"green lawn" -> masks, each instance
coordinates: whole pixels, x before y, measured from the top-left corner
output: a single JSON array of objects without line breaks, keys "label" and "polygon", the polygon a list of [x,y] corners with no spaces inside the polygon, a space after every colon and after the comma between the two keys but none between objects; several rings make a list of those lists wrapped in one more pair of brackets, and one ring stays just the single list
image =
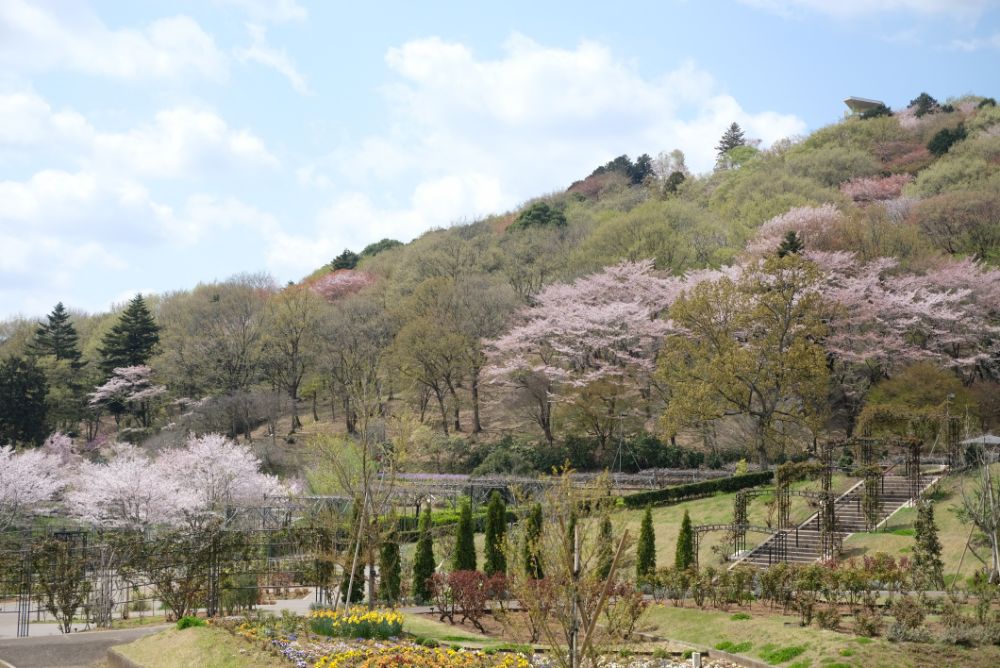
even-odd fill
[{"label": "green lawn", "polygon": [[259,651],[251,644],[230,634],[225,630],[208,627],[193,627],[184,630],[170,629],[115,648],[121,654],[143,666],[162,668],[188,668],[195,665],[201,668],[269,668],[288,664],[269,654]]},{"label": "green lawn", "polygon": [[[750,609],[750,620],[733,619],[735,611],[746,612],[745,608],[734,608],[727,612],[653,605],[644,621],[650,631],[664,637],[711,648],[723,644],[743,645],[741,654],[792,668],[845,666],[890,668],[894,667],[960,665],[979,666],[1000,665],[1000,648],[994,646],[970,649],[938,644],[891,643],[882,639],[870,639],[832,631],[799,627],[797,617],[759,614]],[[790,660],[779,663],[775,660],[783,653],[794,654],[799,647],[802,652]]]},{"label": "green lawn", "polygon": [[[945,568],[946,579],[950,582],[958,571],[961,560],[961,577],[967,577],[982,566],[982,562],[971,552],[964,553],[971,526],[959,520],[958,511],[962,504],[961,486],[969,483],[968,475],[952,475],[944,478],[939,484],[939,488],[931,497],[935,503],[935,518],[942,547],[942,558]],[[914,542],[912,535],[915,510],[907,507],[895,514],[879,532],[853,534],[844,544],[844,558],[859,557],[877,552],[884,552],[897,557],[909,555]],[[988,548],[977,548],[980,554],[988,558]]]}]

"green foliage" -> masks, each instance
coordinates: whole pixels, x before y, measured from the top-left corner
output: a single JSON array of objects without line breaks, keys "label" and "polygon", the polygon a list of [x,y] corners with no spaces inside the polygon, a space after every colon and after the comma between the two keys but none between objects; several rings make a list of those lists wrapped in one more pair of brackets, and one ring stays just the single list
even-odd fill
[{"label": "green foliage", "polygon": [[767,663],[776,665],[787,662],[795,658],[804,653],[808,649],[804,646],[772,647],[765,646],[761,649],[760,656]]},{"label": "green foliage", "polygon": [[678,198],[663,201],[649,200],[622,214],[601,222],[587,239],[583,241],[574,253],[572,263],[584,269],[595,269],[625,260],[635,261],[653,258],[658,269],[678,273],[697,267],[720,264],[731,257],[739,242],[732,232],[699,206]]},{"label": "green foliage", "polygon": [[374,242],[368,245],[361,251],[360,256],[361,258],[372,257],[384,251],[403,246],[403,243],[394,239],[385,238],[377,242]]},{"label": "green foliage", "polygon": [[773,471],[761,471],[741,476],[735,476],[704,481],[633,494],[622,497],[627,508],[641,508],[650,504],[661,505],[714,494],[732,492],[769,483],[774,476]]},{"label": "green foliage", "polygon": [[933,154],[937,156],[941,156],[948,152],[954,144],[965,139],[967,135],[964,125],[960,124],[954,128],[944,128],[936,133],[927,145],[928,150]]},{"label": "green foliage", "polygon": [[433,540],[431,532],[431,510],[428,504],[421,516],[418,539],[414,558],[412,588],[414,599],[419,604],[425,604],[433,598],[429,581],[435,571],[433,548]]},{"label": "green foliage", "polygon": [[565,227],[567,223],[565,214],[561,208],[551,205],[544,201],[537,201],[521,212],[512,224],[508,228],[508,232],[533,228],[558,228]]},{"label": "green foliage", "polygon": [[950,254],[969,254],[978,260],[991,260],[1000,259],[1000,193],[986,190],[958,190],[944,193],[919,202],[911,217],[923,234],[933,241],[938,248]]},{"label": "green foliage", "polygon": [[816,421],[828,394],[826,353],[820,343],[827,331],[823,300],[815,289],[820,275],[814,264],[794,256],[767,259],[762,265],[748,269],[737,281],[726,278],[699,284],[676,300],[670,310],[670,317],[684,334],[671,337],[661,358],[658,377],[672,395],[661,420],[667,434],[676,434],[680,429],[738,414],[748,417],[754,425],[754,446],[762,466],[774,455],[783,453],[784,441],[775,430],[778,413],[784,429],[794,422],[804,428],[818,428]]},{"label": "green foliage", "polygon": [[380,586],[378,592],[381,599],[394,606],[399,600],[401,593],[401,566],[400,547],[396,533],[393,529],[385,538],[380,546],[379,561]]},{"label": "green foliage", "polygon": [[541,538],[543,523],[543,513],[541,504],[535,503],[524,521],[525,523],[524,537],[522,545],[522,558],[524,569],[530,579],[540,579],[544,576],[541,555]]},{"label": "green foliage", "polygon": [[137,294],[127,305],[116,324],[104,335],[98,352],[101,356],[100,367],[106,374],[110,374],[115,368],[145,365],[153,355],[159,342],[159,329],[141,294]]},{"label": "green foliage", "polygon": [[40,445],[48,435],[48,408],[46,400],[48,392],[48,384],[44,374],[34,359],[10,356],[0,363],[0,445]]},{"label": "green foliage", "polygon": [[892,112],[890,108],[883,103],[881,103],[876,106],[860,113],[859,117],[864,120],[882,117],[892,116]]},{"label": "green foliage", "polygon": [[345,249],[342,253],[335,258],[330,264],[331,270],[351,270],[355,269],[360,259],[360,256],[349,249]]},{"label": "green foliage", "polygon": [[916,98],[910,101],[908,107],[915,107],[915,114],[918,119],[927,114],[933,113],[939,109],[939,105],[936,99],[925,92],[921,92]]},{"label": "green foliage", "polygon": [[507,511],[505,502],[499,492],[495,490],[491,494],[486,514],[485,533],[485,551],[484,573],[489,576],[497,573],[505,574],[507,569],[505,546],[505,541],[507,522]]},{"label": "green foliage", "polygon": [[453,569],[457,571],[475,571],[477,559],[474,541],[474,528],[472,518],[471,504],[467,497],[463,497],[460,504],[459,520],[456,529],[456,545],[453,557]]},{"label": "green foliage", "polygon": [[725,130],[716,147],[717,155],[720,160],[724,158],[731,150],[737,147],[746,145],[746,141],[744,133],[738,123],[734,122]]},{"label": "green foliage", "polygon": [[708,204],[712,213],[728,222],[734,233],[745,235],[766,221],[795,207],[804,206],[816,206],[829,202],[837,203],[844,199],[839,193],[811,178],[789,173],[776,158],[763,157],[741,169],[722,172],[712,177],[719,179],[718,186],[712,190]]},{"label": "green foliage", "polygon": [[51,355],[57,360],[67,360],[73,363],[79,362],[81,355],[78,345],[78,335],[68,312],[60,301],[47,317],[47,322],[38,324],[31,348],[36,355],[43,356]]},{"label": "green foliage", "polygon": [[196,616],[190,615],[186,615],[177,620],[176,627],[179,630],[183,630],[188,628],[206,626],[206,621]]},{"label": "green foliage", "polygon": [[604,514],[601,519],[597,541],[597,555],[596,570],[598,579],[604,581],[610,576],[613,562],[614,539],[612,521],[608,514]]},{"label": "green foliage", "polygon": [[745,641],[738,643],[734,643],[728,640],[717,643],[714,647],[715,649],[729,653],[738,654],[744,653],[752,649],[753,645],[751,641]]},{"label": "green foliage", "polygon": [[789,230],[783,239],[777,250],[777,256],[782,259],[788,255],[796,255],[801,253],[805,246],[795,230]]},{"label": "green foliage", "polygon": [[675,569],[682,570],[692,567],[695,563],[694,544],[694,539],[692,523],[687,510],[685,509],[677,541],[675,552]]},{"label": "green foliage", "polygon": [[868,426],[876,433],[892,433],[901,426],[910,425],[912,417],[920,415],[933,416],[942,413],[947,404],[952,415],[975,414],[976,406],[971,394],[954,372],[941,368],[931,362],[917,362],[904,368],[892,377],[881,382],[869,392],[866,403],[858,418],[858,424]]},{"label": "green foliage", "polygon": [[913,551],[913,568],[917,579],[926,587],[939,589],[944,587],[943,566],[941,557],[942,547],[938,537],[938,532],[934,517],[933,501],[923,500],[917,504],[917,516],[915,522],[915,541]]},{"label": "green foliage", "polygon": [[647,506],[641,522],[636,557],[636,577],[640,581],[655,573],[656,567],[656,557],[655,536],[652,519],[651,506]]},{"label": "green foliage", "polygon": [[853,178],[872,176],[880,171],[880,166],[870,152],[863,149],[838,146],[829,146],[807,150],[797,147],[789,152],[786,157],[786,168],[790,174],[808,178],[828,187],[836,187],[840,184]]},{"label": "green foliage", "polygon": [[629,182],[633,185],[641,184],[645,179],[653,173],[652,166],[652,158],[647,154],[641,154],[634,163],[627,155],[621,155],[610,161],[606,164],[595,169],[590,176],[592,177],[610,173],[618,173],[628,178]]}]

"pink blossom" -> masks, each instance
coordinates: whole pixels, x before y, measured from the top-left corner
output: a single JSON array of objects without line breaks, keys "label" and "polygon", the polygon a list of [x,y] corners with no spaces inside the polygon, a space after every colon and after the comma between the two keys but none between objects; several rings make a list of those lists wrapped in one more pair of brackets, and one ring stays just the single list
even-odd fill
[{"label": "pink blossom", "polygon": [[804,244],[806,249],[818,249],[830,246],[833,238],[838,234],[837,229],[844,219],[843,214],[832,204],[828,203],[817,207],[807,206],[794,208],[783,214],[776,216],[763,224],[746,247],[746,252],[752,259],[775,254],[779,246],[788,232],[795,231]]},{"label": "pink blossom", "polygon": [[863,203],[896,199],[901,196],[903,187],[914,179],[910,174],[898,174],[884,177],[865,177],[853,179],[840,185],[841,192],[856,202]]},{"label": "pink blossom", "polygon": [[0,531],[11,525],[13,521],[26,516],[52,500],[56,493],[65,485],[60,476],[60,463],[57,457],[41,449],[28,450],[16,454],[11,446],[0,447]]},{"label": "pink blossom", "polygon": [[375,283],[375,277],[369,273],[364,271],[344,269],[330,272],[310,282],[308,286],[312,292],[331,302],[341,298],[355,293]]}]

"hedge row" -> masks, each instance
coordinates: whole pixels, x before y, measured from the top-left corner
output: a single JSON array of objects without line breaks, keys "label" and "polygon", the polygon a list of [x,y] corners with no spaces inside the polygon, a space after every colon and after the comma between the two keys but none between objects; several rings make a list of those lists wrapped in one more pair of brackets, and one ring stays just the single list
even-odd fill
[{"label": "hedge row", "polygon": [[641,492],[623,497],[624,505],[630,508],[642,508],[648,505],[662,505],[692,498],[706,496],[719,492],[732,492],[769,483],[774,475],[772,471],[761,471],[737,476],[708,480],[645,492]]}]

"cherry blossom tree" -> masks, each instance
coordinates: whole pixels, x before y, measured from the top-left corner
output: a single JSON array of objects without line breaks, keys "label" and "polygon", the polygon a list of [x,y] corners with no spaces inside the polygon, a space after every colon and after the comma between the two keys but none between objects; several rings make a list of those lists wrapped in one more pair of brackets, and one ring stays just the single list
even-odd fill
[{"label": "cherry blossom tree", "polygon": [[59,458],[41,449],[28,450],[18,453],[10,446],[0,447],[0,532],[10,526],[14,521],[35,511],[52,500],[63,487],[65,483],[60,475]]},{"label": "cherry blossom tree", "polygon": [[153,384],[151,377],[152,371],[147,365],[114,368],[111,378],[89,395],[89,403],[93,406],[106,406],[113,414],[117,424],[120,428],[121,415],[130,412],[137,417],[144,428],[149,428],[151,420],[150,400],[165,393],[165,387]]},{"label": "cherry blossom tree", "polygon": [[900,197],[904,186],[914,180],[911,174],[896,174],[883,177],[864,177],[856,178],[841,184],[840,189],[842,193],[858,203],[864,203],[896,199]]},{"label": "cherry blossom tree", "polygon": [[276,477],[262,473],[260,469],[260,461],[247,446],[236,443],[220,434],[208,434],[201,436],[192,436],[183,448],[166,451],[159,456],[157,464],[168,472],[167,476],[178,486],[182,486],[195,497],[191,508],[194,513],[204,513],[223,510],[227,506],[246,505],[263,502],[265,497],[286,494],[287,490]]},{"label": "cherry blossom tree", "polygon": [[309,290],[330,302],[346,297],[374,284],[376,278],[368,272],[356,270],[336,270],[326,274],[308,284]]},{"label": "cherry blossom tree", "polygon": [[797,236],[802,239],[806,250],[828,249],[837,228],[844,220],[844,215],[832,204],[824,204],[818,207],[806,206],[794,208],[765,222],[747,245],[745,251],[752,259],[774,255],[788,232],[796,232]]},{"label": "cherry blossom tree", "polygon": [[529,412],[551,442],[552,401],[566,403],[581,420],[581,425],[603,445],[633,396],[647,391],[658,347],[670,325],[660,317],[686,286],[716,274],[700,272],[684,277],[664,277],[654,273],[652,260],[625,262],[567,284],[551,284],[536,295],[534,305],[520,311],[514,328],[488,344],[490,364],[485,375],[491,382],[513,392],[534,409]]},{"label": "cherry blossom tree", "polygon": [[168,470],[169,454],[157,460],[151,460],[142,450],[128,443],[115,445],[113,456],[105,463],[85,462],[80,465],[66,498],[67,508],[71,514],[85,521],[102,527],[144,529],[154,525],[177,525],[182,523],[187,513],[195,507],[196,499],[190,488],[179,483],[177,477]]}]

